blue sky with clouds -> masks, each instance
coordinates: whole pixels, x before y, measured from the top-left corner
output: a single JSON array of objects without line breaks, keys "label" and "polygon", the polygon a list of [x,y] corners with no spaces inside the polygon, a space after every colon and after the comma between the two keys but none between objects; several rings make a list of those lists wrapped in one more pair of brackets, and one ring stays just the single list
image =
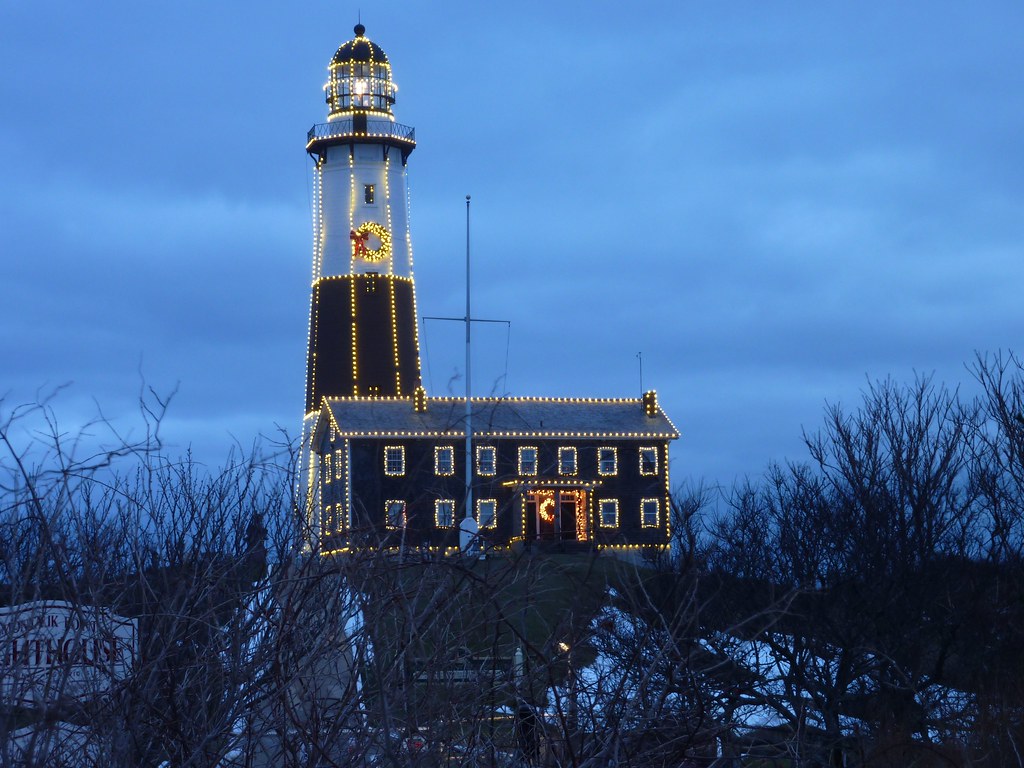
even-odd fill
[{"label": "blue sky with clouds", "polygon": [[[473,194],[474,306],[479,316],[512,321],[508,340],[501,326],[481,327],[473,381],[511,394],[633,396],[640,390],[636,354],[643,351],[645,385],[655,388],[684,437],[674,446],[673,477],[726,484],[761,471],[768,460],[801,457],[800,430],[817,428],[825,401],[854,405],[869,378],[909,380],[919,371],[970,390],[966,364],[976,352],[1019,348],[1024,322],[1024,7],[1018,2],[820,3],[699,2],[518,4],[378,2],[360,7],[367,34],[389,52],[398,86],[397,120],[416,127],[419,146],[409,160],[419,310],[424,315],[462,314],[464,195]],[[301,413],[311,256],[310,163],[303,150],[307,128],[326,119],[321,87],[331,55],[350,36],[359,6],[340,3],[84,3],[8,0],[0,10],[0,252],[3,260],[0,388],[9,404],[31,400],[39,388],[72,381],[58,402],[58,414],[69,427],[101,408],[128,428],[142,381],[163,393],[178,388],[164,431],[176,451],[192,445],[200,459],[216,465],[231,442],[298,426]],[[428,322],[421,346],[429,392],[443,395],[462,366],[459,328]]]}]

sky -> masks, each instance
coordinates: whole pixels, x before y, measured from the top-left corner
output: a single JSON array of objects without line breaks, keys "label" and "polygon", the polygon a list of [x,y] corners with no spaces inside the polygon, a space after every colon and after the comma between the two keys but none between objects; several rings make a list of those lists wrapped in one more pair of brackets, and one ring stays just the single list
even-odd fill
[{"label": "sky", "polygon": [[[801,434],[818,429],[826,402],[854,409],[869,381],[927,376],[968,393],[974,354],[1020,349],[1024,316],[1024,5],[1018,2],[671,2],[605,3],[246,2],[96,3],[7,0],[0,6],[0,296],[0,391],[6,411],[64,384],[53,411],[69,432],[101,411],[123,435],[137,434],[139,393],[173,396],[161,430],[168,448],[217,467],[232,445],[248,448],[259,435],[298,434],[302,408],[311,266],[311,162],[304,152],[306,130],[327,119],[322,90],[329,61],[361,15],[368,36],[388,52],[397,86],[396,120],[415,127],[418,145],[408,164],[418,309],[426,317],[464,314],[465,194],[472,194],[473,315],[511,323],[479,325],[473,367],[474,394],[634,397],[652,387],[682,436],[672,447],[672,482],[729,486],[777,461],[805,458]],[[462,331],[455,323],[429,321],[420,329],[425,384],[430,395],[462,392]]]}]

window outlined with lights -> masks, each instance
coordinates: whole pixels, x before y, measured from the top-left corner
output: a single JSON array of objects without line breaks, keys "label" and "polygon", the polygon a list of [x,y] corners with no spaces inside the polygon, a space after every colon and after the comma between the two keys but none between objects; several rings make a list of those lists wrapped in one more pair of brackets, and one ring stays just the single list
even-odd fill
[{"label": "window outlined with lights", "polygon": [[326,534],[341,533],[347,528],[347,513],[345,505],[341,503],[337,503],[328,506],[325,510],[325,524],[327,527]]},{"label": "window outlined with lights", "polygon": [[660,521],[660,500],[655,498],[646,498],[641,500],[641,528],[655,528],[659,527]]},{"label": "window outlined with lights", "polygon": [[602,499],[599,503],[599,518],[600,526],[604,528],[614,528],[619,526],[619,503],[618,499]]},{"label": "window outlined with lights", "polygon": [[324,454],[323,458],[324,468],[323,474],[325,483],[328,484],[332,482],[334,475],[332,464],[332,454],[328,452]]},{"label": "window outlined with lights", "polygon": [[496,514],[497,504],[496,499],[478,499],[476,503],[477,523],[480,528],[495,528],[497,524]]},{"label": "window outlined with lights", "polygon": [[406,527],[406,502],[403,500],[390,499],[385,502],[386,521],[386,527],[393,530]]},{"label": "window outlined with lights", "polygon": [[538,448],[535,446],[520,446],[518,449],[518,470],[520,475],[525,476],[533,476],[537,475],[538,467]]},{"label": "window outlined with lights", "polygon": [[598,449],[598,474],[602,476],[612,476],[617,474],[617,449],[614,447],[602,447]]},{"label": "window outlined with lights", "polygon": [[435,475],[442,476],[450,476],[454,475],[454,448],[449,444],[444,446],[435,446],[434,451],[434,469]]},{"label": "window outlined with lights", "polygon": [[496,450],[494,446],[478,446],[476,450],[477,474],[481,476],[494,476],[496,473]]},{"label": "window outlined with lights", "polygon": [[560,475],[575,476],[577,473],[577,448],[570,446],[558,447],[558,466]]},{"label": "window outlined with lights", "polygon": [[328,535],[344,532],[347,525],[346,507],[340,503],[325,506],[324,521],[325,529],[323,534]]},{"label": "window outlined with lights", "polygon": [[438,499],[434,501],[435,513],[435,526],[441,528],[450,528],[454,526],[455,510],[455,501],[452,499]]},{"label": "window outlined with lights", "polygon": [[385,446],[385,474],[389,476],[401,476],[405,474],[405,446]]},{"label": "window outlined with lights", "polygon": [[639,448],[639,471],[642,476],[655,476],[658,472],[658,453],[656,447],[645,447]]},{"label": "window outlined with lights", "polygon": [[337,481],[343,479],[345,470],[345,452],[341,449],[336,449],[334,453],[334,477]]}]

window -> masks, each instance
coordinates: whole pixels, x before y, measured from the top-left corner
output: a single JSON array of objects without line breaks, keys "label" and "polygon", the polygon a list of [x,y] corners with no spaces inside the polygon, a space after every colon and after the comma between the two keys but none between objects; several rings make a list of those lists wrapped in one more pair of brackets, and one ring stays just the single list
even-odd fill
[{"label": "window", "polygon": [[435,474],[441,476],[449,476],[454,475],[454,452],[452,446],[435,446]]},{"label": "window", "polygon": [[519,475],[537,475],[537,458],[538,448],[530,446],[523,446],[518,448],[519,466]]},{"label": "window", "polygon": [[335,450],[334,463],[334,475],[335,479],[343,479],[345,467],[344,460],[344,452],[340,449]]},{"label": "window", "polygon": [[643,499],[641,503],[641,525],[645,528],[658,527],[660,520],[660,504],[658,499]]},{"label": "window", "polygon": [[563,475],[577,475],[577,453],[575,447],[560,447],[558,451],[559,473]]},{"label": "window", "polygon": [[375,186],[372,184],[364,184],[364,204],[369,205],[374,204],[375,200]]},{"label": "window", "polygon": [[435,523],[437,527],[446,528],[452,527],[454,523],[455,505],[455,501],[447,499],[439,499],[435,501]]},{"label": "window", "polygon": [[327,505],[324,507],[323,522],[323,535],[327,536],[344,530],[347,521],[345,509],[344,505],[340,504]]},{"label": "window", "polygon": [[618,500],[614,499],[604,499],[600,501],[600,525],[603,527],[618,527],[619,504]]},{"label": "window", "polygon": [[477,502],[477,523],[480,528],[492,528],[496,527],[496,499],[479,499]]},{"label": "window", "polygon": [[406,524],[406,502],[402,500],[387,500],[385,504],[386,514],[386,527],[389,529],[395,529],[404,528]]},{"label": "window", "polygon": [[477,473],[482,476],[492,476],[496,474],[495,448],[492,446],[477,446]]},{"label": "window", "polygon": [[324,455],[324,483],[331,483],[333,478],[332,461],[332,455],[328,453]]},{"label": "window", "polygon": [[658,471],[658,460],[657,449],[654,447],[641,447],[639,451],[639,458],[640,474],[648,476],[656,475]]},{"label": "window", "polygon": [[391,476],[399,476],[405,474],[405,451],[404,446],[387,446],[385,449],[385,474]]},{"label": "window", "polygon": [[603,447],[598,449],[598,474],[604,476],[614,475],[617,474],[617,449],[613,447]]}]

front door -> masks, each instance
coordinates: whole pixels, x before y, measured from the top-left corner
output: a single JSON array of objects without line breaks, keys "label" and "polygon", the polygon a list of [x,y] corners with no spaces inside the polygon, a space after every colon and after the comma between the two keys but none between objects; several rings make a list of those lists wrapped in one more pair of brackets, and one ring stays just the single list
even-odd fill
[{"label": "front door", "polygon": [[586,491],[580,490],[538,489],[528,495],[526,501],[526,538],[544,541],[584,541],[588,540],[587,507]]}]

